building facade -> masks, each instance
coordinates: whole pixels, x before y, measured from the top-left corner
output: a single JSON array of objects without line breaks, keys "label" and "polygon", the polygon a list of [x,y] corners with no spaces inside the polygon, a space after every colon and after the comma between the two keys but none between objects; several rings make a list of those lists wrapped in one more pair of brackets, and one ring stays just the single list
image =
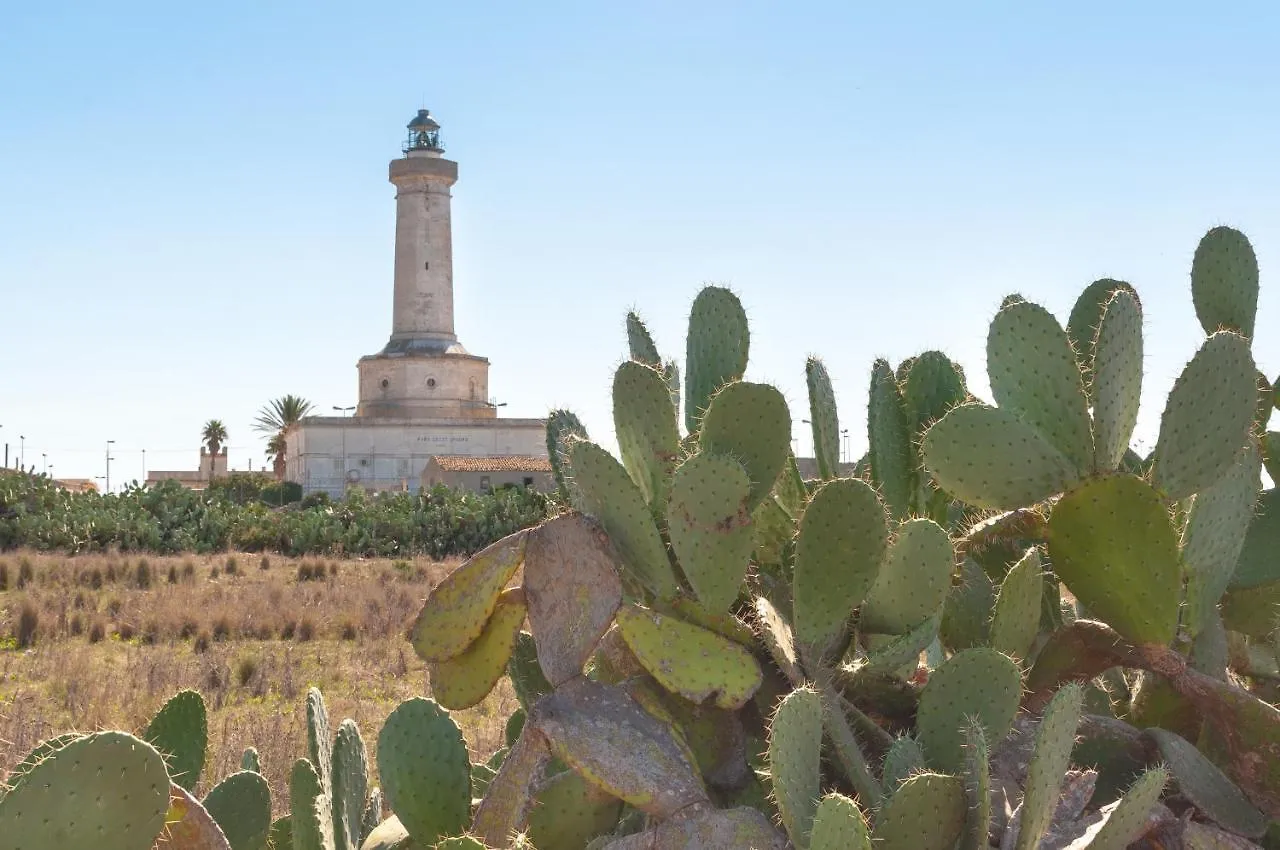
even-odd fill
[{"label": "building facade", "polygon": [[451,188],[458,178],[458,163],[444,158],[439,125],[427,110],[421,110],[407,126],[409,132],[400,157],[390,162],[389,179],[396,189],[396,226],[391,335],[380,351],[358,359],[358,403],[354,417],[310,416],[286,435],[286,479],[301,484],[304,494],[322,491],[339,498],[352,485],[371,490],[417,490],[432,458],[467,457],[500,466],[506,457],[546,458],[545,419],[498,418],[498,408],[489,395],[489,360],[466,351],[455,331],[451,218]]}]

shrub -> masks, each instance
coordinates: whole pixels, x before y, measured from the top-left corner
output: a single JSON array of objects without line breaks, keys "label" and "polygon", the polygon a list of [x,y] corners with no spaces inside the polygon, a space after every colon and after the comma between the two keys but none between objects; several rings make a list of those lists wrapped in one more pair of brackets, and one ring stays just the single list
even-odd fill
[{"label": "shrub", "polygon": [[92,590],[100,590],[102,587],[104,582],[104,578],[102,570],[96,566],[89,574],[88,583]]},{"label": "shrub", "polygon": [[145,645],[153,645],[159,640],[159,624],[154,620],[148,620],[143,626],[140,637],[141,643]]},{"label": "shrub", "polygon": [[220,615],[214,619],[212,627],[212,636],[215,641],[223,641],[230,637],[231,631],[230,619],[225,615]]},{"label": "shrub", "polygon": [[112,597],[107,601],[106,610],[109,616],[113,618],[117,618],[123,606],[122,600],[118,597]]},{"label": "shrub", "polygon": [[34,580],[34,570],[32,562],[29,558],[23,557],[19,562],[19,566],[16,586],[19,590],[25,587]]},{"label": "shrub", "polygon": [[297,640],[300,642],[309,642],[315,637],[315,625],[310,617],[304,617],[298,625],[297,634]]},{"label": "shrub", "polygon": [[117,579],[117,575],[114,562],[109,562],[105,572],[105,579],[107,582],[114,583]]},{"label": "shrub", "polygon": [[70,636],[78,636],[82,634],[84,630],[83,621],[79,614],[74,614],[69,618],[68,625],[68,632]]},{"label": "shrub", "polygon": [[236,678],[240,686],[246,686],[258,670],[258,662],[253,656],[245,656],[238,661],[236,669]]},{"label": "shrub", "polygon": [[139,590],[147,590],[151,588],[153,580],[153,573],[152,568],[146,559],[140,559],[136,565],[135,574],[135,582]]},{"label": "shrub", "polygon": [[179,578],[177,570],[175,566],[171,564],[169,567],[167,574],[167,582],[170,584],[175,584],[178,582]]},{"label": "shrub", "polygon": [[268,555],[263,555],[260,560],[259,564],[260,570],[269,570],[271,565],[271,561]]},{"label": "shrub", "polygon": [[184,640],[189,639],[197,633],[199,627],[195,620],[188,616],[184,618],[180,626],[178,634],[179,638]]},{"label": "shrub", "polygon": [[21,605],[14,635],[18,648],[26,648],[34,645],[39,625],[39,616],[37,608],[29,599],[25,599]]},{"label": "shrub", "polygon": [[305,561],[300,563],[297,570],[297,581],[300,582],[312,580],[315,576],[311,564]]},{"label": "shrub", "polygon": [[337,561],[329,562],[328,571],[330,577],[335,577],[338,575],[339,567]]},{"label": "shrub", "polygon": [[236,575],[238,572],[238,562],[235,556],[228,556],[225,562],[224,571],[226,575]]},{"label": "shrub", "polygon": [[0,561],[0,592],[9,590],[10,584],[10,577],[8,563]]},{"label": "shrub", "polygon": [[95,620],[90,627],[88,634],[88,640],[90,644],[95,644],[103,640],[105,636],[105,628],[103,624],[100,620]]},{"label": "shrub", "polygon": [[193,561],[189,559],[184,561],[181,574],[183,579],[187,581],[194,581],[195,571],[195,565]]},{"label": "shrub", "polygon": [[116,632],[120,639],[124,641],[129,641],[135,636],[136,630],[132,624],[123,620],[116,625]]},{"label": "shrub", "polygon": [[196,637],[193,646],[193,651],[198,654],[204,653],[208,650],[210,642],[210,636],[208,630],[202,630]]},{"label": "shrub", "polygon": [[280,631],[280,640],[291,640],[294,638],[297,628],[297,621],[288,618],[283,624]]},{"label": "shrub", "polygon": [[345,619],[340,628],[340,639],[346,641],[356,640],[357,635],[357,628],[353,621],[349,619]]}]

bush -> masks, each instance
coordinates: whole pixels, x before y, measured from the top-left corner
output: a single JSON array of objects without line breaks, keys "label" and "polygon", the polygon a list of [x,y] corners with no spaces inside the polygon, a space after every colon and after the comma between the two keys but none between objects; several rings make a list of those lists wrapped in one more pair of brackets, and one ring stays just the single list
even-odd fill
[{"label": "bush", "polygon": [[224,615],[220,615],[213,621],[212,630],[212,636],[215,641],[223,641],[230,637],[231,631],[231,627],[229,619]]},{"label": "bush", "polygon": [[153,572],[149,563],[144,559],[140,559],[136,565],[135,574],[135,582],[139,590],[147,590],[151,588],[153,580]]},{"label": "bush", "polygon": [[269,557],[265,555],[263,555],[260,560],[259,565],[260,569],[265,571],[270,569],[271,565],[271,561]]},{"label": "bush", "polygon": [[340,628],[340,639],[346,641],[356,640],[357,635],[357,628],[353,621],[349,619],[345,619]]},{"label": "bush", "polygon": [[202,631],[197,635],[193,645],[193,651],[198,654],[202,654],[208,650],[210,642],[210,636],[208,631]]},{"label": "bush", "polygon": [[176,568],[172,563],[169,567],[167,575],[167,582],[170,584],[176,584],[178,581],[178,573]]},{"label": "bush", "polygon": [[228,556],[225,562],[224,571],[226,575],[236,575],[238,572],[238,562],[235,556]]},{"label": "bush", "polygon": [[297,633],[297,640],[300,642],[309,642],[315,637],[315,625],[310,617],[304,617],[298,626]]},{"label": "bush", "polygon": [[7,562],[0,562],[0,592],[9,590],[10,584],[10,579],[9,570]]},{"label": "bush", "polygon": [[103,640],[105,636],[105,628],[103,624],[100,620],[95,620],[90,627],[88,634],[88,640],[90,644],[95,644]]},{"label": "bush", "polygon": [[127,622],[119,622],[116,627],[116,632],[120,639],[124,641],[129,641],[136,635],[136,629],[132,624]]},{"label": "bush", "polygon": [[18,648],[26,648],[34,645],[39,625],[39,616],[37,608],[29,599],[25,599],[21,605],[14,635]]},{"label": "bush", "polygon": [[68,625],[68,632],[70,636],[78,636],[84,632],[83,620],[79,614],[74,614],[69,618]]},{"label": "bush", "polygon": [[20,560],[19,565],[16,587],[19,589],[23,589],[34,580],[34,570],[32,562],[29,558],[24,557]]},{"label": "bush", "polygon": [[189,559],[184,561],[181,575],[183,580],[188,581],[194,581],[195,573],[195,565],[193,561]]},{"label": "bush", "polygon": [[288,618],[283,624],[280,631],[280,640],[292,640],[296,634],[297,626],[297,621]]},{"label": "bush", "polygon": [[256,659],[251,656],[247,656],[240,659],[237,664],[236,671],[236,678],[240,686],[246,686],[258,670],[258,663]]}]

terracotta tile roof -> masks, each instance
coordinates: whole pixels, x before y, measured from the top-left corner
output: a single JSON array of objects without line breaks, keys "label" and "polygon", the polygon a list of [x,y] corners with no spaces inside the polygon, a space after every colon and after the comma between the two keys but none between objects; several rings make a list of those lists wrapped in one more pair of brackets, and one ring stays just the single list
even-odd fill
[{"label": "terracotta tile roof", "polygon": [[443,471],[459,472],[551,472],[551,466],[548,458],[536,456],[444,456],[438,455],[433,457]]}]

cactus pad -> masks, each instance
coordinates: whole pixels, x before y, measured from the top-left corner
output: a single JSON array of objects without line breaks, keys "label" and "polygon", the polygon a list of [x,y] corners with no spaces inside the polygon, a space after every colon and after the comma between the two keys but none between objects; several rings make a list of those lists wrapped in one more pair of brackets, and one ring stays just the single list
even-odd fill
[{"label": "cactus pad", "polygon": [[655,369],[633,360],[622,363],[616,371],[613,384],[613,413],[616,437],[624,466],[648,503],[659,511],[665,506],[668,485],[678,459],[680,438],[669,388],[663,375]]},{"label": "cactus pad", "polygon": [[926,351],[912,360],[901,385],[902,394],[907,414],[908,431],[915,439],[931,424],[955,406],[963,402],[967,395],[963,371],[944,354],[938,351]]},{"label": "cactus pad", "polygon": [[1210,229],[1199,242],[1192,261],[1191,280],[1193,301],[1197,317],[1206,334],[1212,334],[1222,328],[1233,330],[1248,338],[1253,337],[1259,291],[1259,272],[1255,253],[1247,237],[1238,230],[1223,225]]},{"label": "cactus pad", "polygon": [[1234,832],[1249,838],[1259,838],[1267,831],[1268,819],[1249,802],[1237,786],[1214,764],[1190,743],[1176,733],[1159,728],[1149,728],[1143,735],[1156,746],[1161,760],[1169,769],[1181,793],[1198,809],[1218,824]]},{"label": "cactus pad", "polygon": [[1002,308],[990,325],[986,350],[991,389],[997,404],[1030,425],[1071,462],[1080,474],[1087,472],[1093,465],[1093,440],[1086,396],[1079,368],[1067,335],[1052,314],[1039,305],[1025,301]]},{"label": "cactus pad", "polygon": [[321,777],[309,759],[301,758],[294,763],[289,782],[292,841],[294,850],[334,850],[336,843],[333,829],[331,797],[329,792],[324,788]]},{"label": "cactus pad", "polygon": [[1029,506],[1065,489],[1077,479],[1077,473],[1071,461],[1038,432],[1009,411],[979,403],[969,403],[955,407],[926,431],[922,444],[924,463],[942,488],[963,501],[980,508],[1003,510]]},{"label": "cactus pad", "polygon": [[982,724],[987,741],[995,746],[1010,730],[1021,697],[1021,674],[1013,660],[991,649],[974,647],[955,654],[932,674],[921,695],[917,717],[918,734],[930,764],[939,769],[954,773],[962,772],[964,765],[964,728],[967,718],[974,717]]},{"label": "cactus pad", "polygon": [[695,298],[690,313],[686,338],[685,381],[685,406],[686,430],[691,433],[698,430],[699,422],[713,395],[725,384],[741,379],[747,366],[749,351],[749,329],[745,312],[739,299],[733,292],[723,287],[709,286],[702,289]]},{"label": "cactus pad", "polygon": [[894,518],[903,518],[910,512],[915,485],[915,461],[911,434],[908,429],[907,412],[899,387],[887,361],[878,358],[873,365],[870,387],[867,420],[871,477]]},{"label": "cactus pad", "polygon": [[513,835],[526,823],[536,784],[540,782],[551,755],[546,738],[537,729],[529,728],[524,730],[506,755],[496,773],[489,781],[483,798],[476,809],[470,832],[493,846],[506,846]]},{"label": "cactus pad", "polygon": [[344,719],[338,728],[332,751],[332,805],[336,850],[358,850],[363,836],[363,824],[368,788],[368,759],[366,747],[356,722],[350,719]]},{"label": "cactus pad", "polygon": [[170,797],[170,783],[162,756],[149,743],[122,732],[102,732],[75,738],[28,769],[20,782],[0,799],[0,848],[7,850],[48,847],[87,848],[98,850],[149,850],[164,825]]},{"label": "cactus pad", "polygon": [[497,682],[505,673],[518,634],[527,614],[523,590],[518,587],[503,592],[482,634],[461,654],[446,661],[429,663],[428,670],[433,695],[440,705],[450,710],[462,710],[478,704],[490,693]]},{"label": "cactus pad", "polygon": [[1020,659],[1028,659],[1041,622],[1041,604],[1044,583],[1040,557],[1036,549],[1027,552],[1010,570],[1001,584],[995,605],[990,632],[990,644],[996,650]]},{"label": "cactus pad", "polygon": [[1201,631],[1216,613],[1217,603],[1230,584],[1246,539],[1260,487],[1261,457],[1257,441],[1251,438],[1227,474],[1207,489],[1197,494],[1188,516],[1180,547],[1187,580],[1185,621],[1192,635]]},{"label": "cactus pad", "polygon": [[729,456],[741,463],[751,482],[749,506],[752,510],[769,494],[783,470],[790,452],[791,418],[785,398],[777,388],[770,385],[738,381],[722,387],[712,399],[701,422],[699,445],[704,453]]},{"label": "cactus pad", "polygon": [[638,581],[661,598],[669,598],[677,592],[677,585],[665,547],[641,492],[618,461],[600,446],[586,441],[573,442],[569,456],[574,485],[581,496],[579,507],[583,512],[596,518],[608,534],[629,571]]},{"label": "cactus pad", "polygon": [[1070,846],[1069,850],[1085,850],[1125,850],[1134,839],[1141,835],[1151,809],[1156,805],[1169,777],[1168,771],[1162,766],[1145,771],[1133,784],[1122,799],[1102,808],[1103,819],[1089,828],[1084,835]]},{"label": "cactus pad", "polygon": [[651,829],[610,840],[600,845],[593,843],[587,845],[588,850],[663,850],[719,850],[723,848],[747,848],[751,850],[787,850],[791,847],[760,811],[745,806],[729,809],[716,809],[705,805],[694,807]]},{"label": "cactus pad", "polygon": [[1163,413],[1157,445],[1152,455],[1153,467],[1152,482],[1173,502],[1209,487],[1228,471],[1247,441],[1255,415],[1257,394],[1254,363],[1247,340],[1235,333],[1221,331],[1209,337],[1185,368],[1171,390]]},{"label": "cactus pad", "polygon": [[546,445],[554,479],[563,502],[568,503],[572,501],[565,476],[567,464],[568,445],[572,438],[587,440],[589,435],[576,414],[568,410],[558,409],[550,412],[547,419],[546,432]]},{"label": "cactus pad", "polygon": [[359,850],[414,850],[415,846],[412,838],[397,816],[393,815],[377,825],[365,838]]},{"label": "cactus pad", "polygon": [[863,665],[867,668],[889,672],[909,666],[913,672],[919,664],[919,657],[938,637],[942,613],[939,611],[899,635],[862,634],[867,652]]},{"label": "cactus pad", "polygon": [[457,726],[448,713],[432,700],[416,697],[401,703],[388,717],[378,736],[377,757],[379,776],[389,804],[418,844],[429,847],[442,836],[459,834],[464,831],[470,816],[470,765],[466,745]]},{"label": "cactus pad", "polygon": [[955,555],[951,541],[945,530],[929,519],[911,519],[899,526],[896,538],[889,548],[860,613],[858,629],[883,634],[904,634],[939,611],[949,590]]},{"label": "cactus pad", "polygon": [[524,569],[524,591],[528,607],[528,617],[537,648],[537,661],[548,682],[554,685],[580,674],[600,638],[608,628],[622,599],[622,588],[618,573],[619,565],[614,548],[601,526],[589,518],[577,513],[565,513],[543,523],[532,530],[527,544]]},{"label": "cactus pad", "polygon": [[[1125,282],[1111,279],[1101,279],[1093,282],[1078,297],[1069,316],[1067,327],[1067,333],[1081,370],[1087,377],[1091,375],[1094,367],[1094,344],[1099,326],[1106,306],[1117,290],[1125,290],[1137,300],[1137,294],[1131,285]],[[1087,380],[1085,384],[1091,384],[1091,380]]]},{"label": "cactus pad", "polygon": [[534,704],[536,700],[552,690],[552,686],[547,680],[539,664],[535,640],[531,634],[522,631],[518,635],[508,663],[508,673],[514,690],[521,706],[526,710]]},{"label": "cactus pad", "polygon": [[196,690],[181,690],[167,701],[151,720],[143,737],[165,755],[171,779],[188,790],[195,788],[204,764],[207,741],[207,715],[204,700]]},{"label": "cactus pad", "polygon": [[967,804],[962,780],[956,777],[932,773],[921,773],[906,779],[881,810],[874,831],[875,847],[885,850],[950,850],[961,836],[965,821]]},{"label": "cactus pad", "polygon": [[621,689],[581,678],[569,681],[539,702],[531,713],[529,723],[546,737],[554,754],[596,786],[651,815],[664,819],[684,807],[707,800],[706,792],[687,753],[665,724],[651,716]]},{"label": "cactus pad", "polygon": [[809,850],[871,850],[871,843],[866,822],[856,803],[851,799],[839,794],[830,794],[822,798],[817,808],[810,839]]},{"label": "cactus pad", "polygon": [[917,740],[908,734],[895,738],[885,756],[882,771],[882,783],[886,796],[892,796],[902,782],[911,775],[924,769],[925,765],[925,755]]},{"label": "cactus pad", "polygon": [[791,627],[768,599],[762,596],[754,600],[754,611],[760,637],[775,663],[793,685],[799,686],[804,678],[796,651]]},{"label": "cactus pad", "polygon": [[754,544],[749,503],[751,490],[750,479],[741,464],[727,456],[697,454],[686,460],[676,471],[671,489],[671,502],[666,512],[671,543],[681,567],[701,602],[711,611],[720,612],[728,610],[737,597],[749,563]]},{"label": "cactus pad", "polygon": [[988,850],[990,843],[990,830],[992,815],[992,803],[989,749],[981,723],[970,717],[964,726],[965,745],[965,767],[963,779],[968,809],[964,834],[962,838],[961,850]]},{"label": "cactus pad", "polygon": [[1126,452],[1138,417],[1142,383],[1143,359],[1142,314],[1137,299],[1130,293],[1119,289],[1106,305],[1094,346],[1094,369],[1092,385],[1095,425],[1094,469],[1100,472],[1110,472],[1116,468]]},{"label": "cactus pad", "polygon": [[1057,575],[1088,610],[1134,642],[1166,644],[1173,639],[1177,624],[1180,589],[1180,566],[1175,531],[1158,493],[1141,478],[1124,474],[1089,480],[1062,498],[1054,507],[1049,523],[1048,550]]},{"label": "cactus pad", "polygon": [[1255,514],[1250,521],[1235,569],[1229,587],[1240,590],[1258,587],[1280,580],[1280,561],[1274,555],[1280,548],[1280,488],[1273,488],[1262,492],[1258,497]]},{"label": "cactus pad", "polygon": [[378,827],[382,819],[382,796],[380,788],[375,787],[369,790],[367,800],[361,816],[361,843]]},{"label": "cactus pad", "polygon": [[836,401],[829,374],[821,360],[812,356],[807,359],[805,368],[815,455],[820,477],[824,480],[837,477],[839,469],[840,439]]},{"label": "cactus pad", "polygon": [[1016,850],[1035,850],[1049,826],[1058,803],[1062,783],[1069,765],[1083,702],[1083,689],[1076,683],[1065,686],[1053,697],[1043,714],[1037,728],[1033,754],[1029,764],[1021,812]]},{"label": "cactus pad", "polygon": [[306,697],[306,711],[308,750],[311,762],[327,795],[332,793],[332,747],[330,726],[326,706],[321,691],[315,687],[310,687]]},{"label": "cactus pad", "polygon": [[545,782],[537,794],[534,807],[529,813],[528,824],[529,837],[539,850],[580,850],[592,837],[612,831],[621,812],[622,802],[586,782],[580,774],[568,769],[556,775]]},{"label": "cactus pad", "polygon": [[852,612],[864,599],[874,582],[885,554],[888,532],[885,510],[874,490],[865,482],[858,479],[838,479],[825,484],[812,495],[799,525],[793,584],[795,634],[800,642],[821,648],[839,636]]},{"label": "cactus pad", "polygon": [[626,329],[630,359],[650,366],[659,366],[662,362],[660,354],[644,322],[635,311],[628,311],[626,318]]},{"label": "cactus pad", "polygon": [[756,659],[740,645],[714,632],[636,605],[626,605],[617,612],[617,623],[626,644],[646,670],[666,688],[697,704],[711,698],[716,706],[734,710],[744,705],[761,685],[762,672]]},{"label": "cactus pad", "polygon": [[267,840],[271,826],[271,803],[269,787],[266,781],[259,773],[251,771],[240,771],[229,775],[209,791],[201,804],[221,829],[231,850],[261,850]]},{"label": "cactus pad", "polygon": [[524,556],[527,532],[521,531],[503,538],[478,552],[447,576],[429,595],[412,628],[411,640],[416,653],[425,661],[444,661],[459,655],[482,634],[502,591],[520,565]]},{"label": "cactus pad", "polygon": [[258,752],[254,747],[250,746],[243,751],[240,764],[241,770],[253,771],[258,773],[262,773],[262,769]]},{"label": "cactus pad", "polygon": [[961,563],[960,582],[951,588],[944,605],[940,633],[945,645],[956,651],[984,644],[988,642],[989,624],[997,594],[995,585],[979,564],[971,558],[967,558]]},{"label": "cactus pad", "polygon": [[769,727],[768,760],[775,801],[787,832],[797,847],[808,847],[821,789],[821,751],[823,739],[823,708],[820,695],[810,688],[800,688],[787,695],[777,707]]}]

